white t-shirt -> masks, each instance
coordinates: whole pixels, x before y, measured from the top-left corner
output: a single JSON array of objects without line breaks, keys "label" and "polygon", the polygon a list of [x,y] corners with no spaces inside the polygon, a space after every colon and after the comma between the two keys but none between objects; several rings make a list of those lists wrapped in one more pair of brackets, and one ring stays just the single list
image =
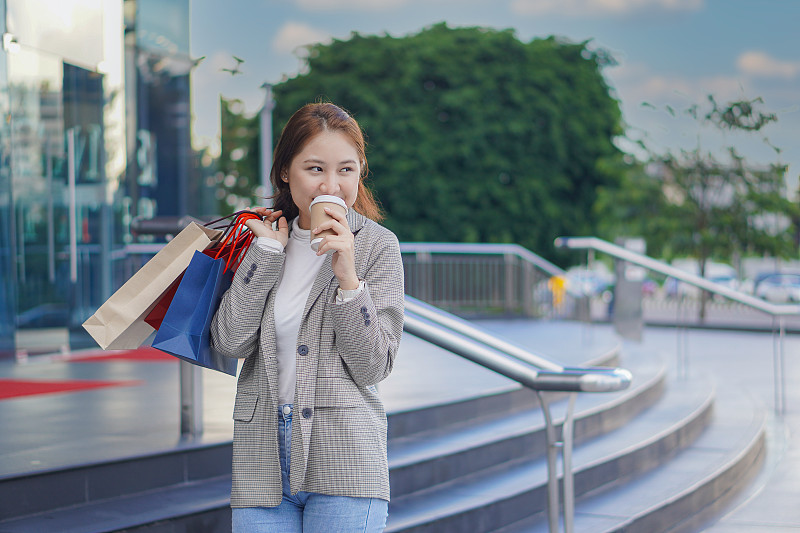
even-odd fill
[{"label": "white t-shirt", "polygon": [[[277,342],[277,363],[279,384],[278,391],[278,405],[293,404],[296,384],[296,362],[297,340],[303,311],[315,279],[325,259],[325,255],[319,256],[310,248],[310,230],[301,229],[298,224],[299,218],[295,218],[292,223],[292,230],[287,244],[285,248],[286,256],[281,280],[276,292],[274,316]],[[273,244],[281,245],[276,240],[259,238],[257,244],[278,252]]]}]

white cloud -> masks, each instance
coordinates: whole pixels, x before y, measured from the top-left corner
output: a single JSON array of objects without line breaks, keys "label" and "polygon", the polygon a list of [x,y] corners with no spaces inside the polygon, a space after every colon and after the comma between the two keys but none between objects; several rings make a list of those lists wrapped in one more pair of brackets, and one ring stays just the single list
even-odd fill
[{"label": "white cloud", "polygon": [[797,77],[800,73],[800,62],[796,61],[783,61],[772,57],[766,53],[759,51],[749,51],[740,55],[737,60],[737,66],[742,73],[753,77],[784,78],[789,79]]},{"label": "white cloud", "polygon": [[347,10],[358,10],[383,11],[401,6],[407,4],[409,0],[296,0],[296,4],[302,9],[306,11],[324,11]]},{"label": "white cloud", "polygon": [[[772,144],[783,149],[780,159],[793,168],[788,175],[795,184],[800,155],[794,148],[798,113],[780,112],[781,107],[796,100],[786,100],[770,88],[757,85],[753,78],[745,75],[711,75],[696,77],[680,75],[666,75],[643,63],[621,65],[605,72],[609,82],[616,90],[628,128],[627,135],[630,140],[642,140],[655,151],[687,149],[692,150],[699,147],[725,160],[728,146],[733,146],[752,163],[767,164],[777,161],[775,151],[764,142],[762,134],[754,135],[743,132],[720,132],[709,126],[704,127],[685,113],[692,106],[697,104],[703,113],[709,109],[707,98],[711,94],[719,104],[762,96],[765,101],[764,111],[778,111],[780,121],[764,132]],[[624,138],[617,144],[628,153],[638,154],[637,148]]]},{"label": "white cloud", "polygon": [[272,42],[272,48],[279,53],[292,53],[299,47],[317,43],[330,41],[331,35],[328,33],[311,27],[302,23],[288,22],[280,28]]},{"label": "white cloud", "polygon": [[524,15],[556,15],[579,16],[604,15],[623,15],[648,10],[671,11],[696,11],[703,7],[705,0],[512,0],[511,5],[512,12]]},{"label": "white cloud", "polygon": [[628,106],[634,105],[639,106],[643,101],[656,105],[664,103],[672,103],[673,105],[702,103],[710,93],[718,100],[730,100],[744,97],[747,88],[743,87],[743,79],[729,76],[706,76],[695,78],[690,78],[678,76],[667,76],[655,73],[647,66],[643,64],[624,64],[609,71],[609,76],[612,80],[612,84],[618,91]]}]

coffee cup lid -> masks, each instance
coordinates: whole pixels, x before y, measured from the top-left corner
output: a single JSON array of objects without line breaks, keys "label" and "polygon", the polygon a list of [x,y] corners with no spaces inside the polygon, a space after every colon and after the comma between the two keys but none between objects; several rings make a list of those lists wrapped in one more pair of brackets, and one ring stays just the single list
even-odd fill
[{"label": "coffee cup lid", "polygon": [[347,212],[347,207],[345,201],[341,198],[337,196],[331,195],[321,195],[314,198],[309,207],[309,210],[315,204],[324,202],[337,204],[345,208]]}]

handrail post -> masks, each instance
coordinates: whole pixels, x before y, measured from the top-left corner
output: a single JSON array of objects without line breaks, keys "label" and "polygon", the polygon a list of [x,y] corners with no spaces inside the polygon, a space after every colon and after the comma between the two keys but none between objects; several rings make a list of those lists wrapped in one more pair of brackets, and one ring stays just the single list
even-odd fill
[{"label": "handrail post", "polygon": [[523,276],[523,314],[528,317],[535,317],[535,308],[533,290],[534,285],[533,280],[533,266],[529,263],[522,260]]},{"label": "handrail post", "polygon": [[572,454],[574,435],[574,407],[577,396],[577,393],[571,393],[569,397],[566,415],[562,427],[562,454],[563,476],[563,507],[564,529],[565,533],[572,533],[574,529],[574,511],[575,503],[574,476],[572,468]]},{"label": "handrail post", "polygon": [[430,302],[433,293],[430,280],[433,278],[431,271],[431,254],[424,251],[420,251],[416,253],[416,261],[415,268],[419,278],[415,282],[419,288],[419,298]]},{"label": "handrail post", "polygon": [[[784,415],[786,406],[785,403],[785,379],[784,375],[785,321],[785,317],[782,315],[777,317],[779,326],[777,342],[773,341],[774,376],[775,404],[775,410],[778,415]],[[773,339],[775,333],[773,328]]]},{"label": "handrail post", "polygon": [[515,290],[514,278],[515,256],[506,252],[503,257],[504,269],[504,290],[505,312],[509,315],[513,313],[517,303],[517,297],[518,291]]},{"label": "handrail post", "polygon": [[545,431],[547,443],[546,457],[547,461],[548,480],[547,487],[548,501],[547,501],[549,533],[558,533],[559,500],[557,458],[557,453],[560,443],[557,438],[556,431],[551,415],[549,403],[542,392],[538,390],[536,392],[539,398],[545,420]]},{"label": "handrail post", "polygon": [[535,392],[539,398],[545,420],[545,430],[547,442],[548,496],[547,508],[549,532],[555,533],[559,532],[559,488],[558,455],[560,449],[562,462],[563,520],[565,533],[572,533],[574,529],[574,508],[575,504],[574,483],[574,475],[572,469],[572,453],[574,434],[574,409],[577,393],[569,393],[567,408],[561,430],[561,439],[559,441],[549,402],[541,390]]},{"label": "handrail post", "polygon": [[181,436],[184,438],[196,437],[201,435],[203,431],[202,392],[202,378],[201,367],[189,363],[181,360],[179,365],[180,379],[180,422]]},{"label": "handrail post", "polygon": [[688,379],[689,369],[688,341],[689,335],[688,323],[686,307],[684,306],[685,300],[685,295],[676,295],[677,309],[676,327],[677,345],[677,360],[676,364],[677,374],[679,379]]}]

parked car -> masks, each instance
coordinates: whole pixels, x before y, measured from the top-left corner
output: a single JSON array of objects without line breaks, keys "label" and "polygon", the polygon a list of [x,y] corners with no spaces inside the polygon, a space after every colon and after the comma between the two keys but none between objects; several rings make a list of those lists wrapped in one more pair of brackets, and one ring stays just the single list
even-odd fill
[{"label": "parked car", "polygon": [[762,277],[755,286],[754,293],[756,297],[775,303],[800,303],[800,274],[786,273],[773,273]]}]

